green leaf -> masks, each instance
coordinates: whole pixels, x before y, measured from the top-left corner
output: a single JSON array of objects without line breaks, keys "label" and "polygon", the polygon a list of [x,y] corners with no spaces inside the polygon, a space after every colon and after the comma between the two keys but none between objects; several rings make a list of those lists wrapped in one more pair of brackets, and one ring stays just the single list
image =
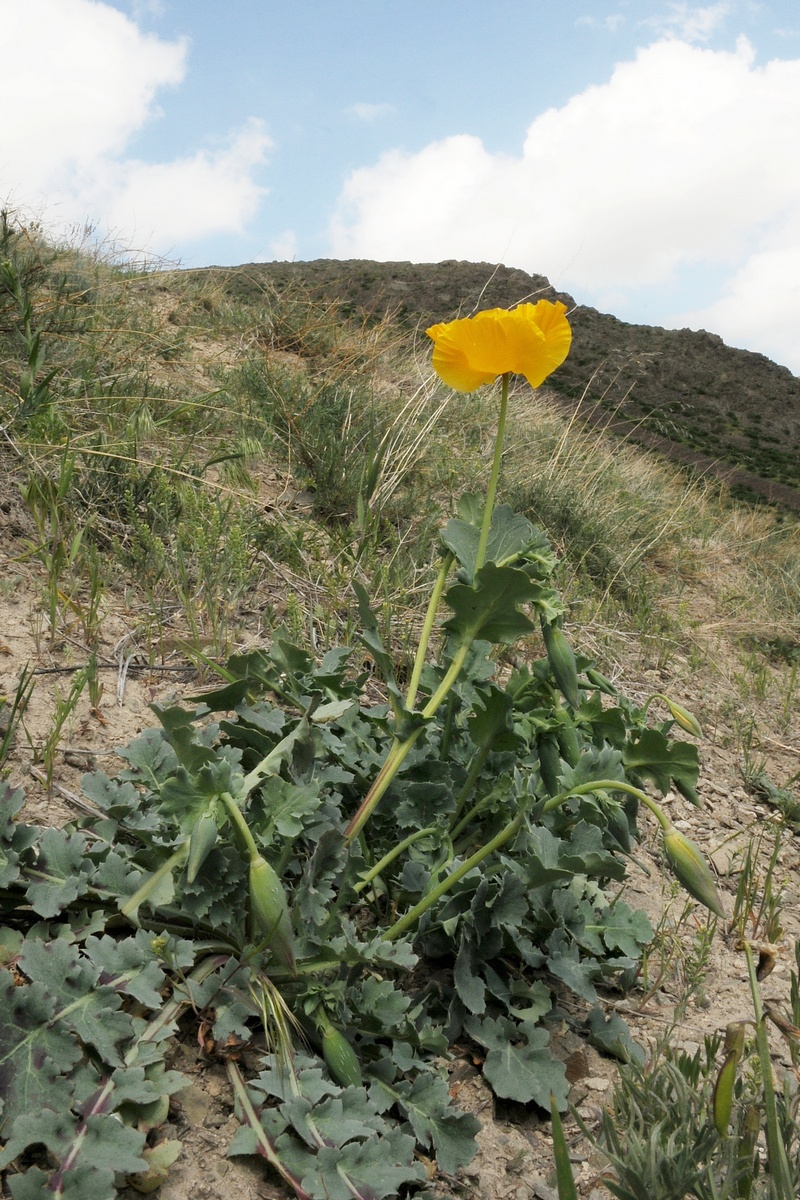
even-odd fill
[{"label": "green leaf", "polygon": [[378,1200],[397,1195],[403,1184],[418,1183],[425,1179],[425,1168],[414,1160],[414,1138],[395,1129],[381,1136],[376,1135],[365,1141],[353,1141],[342,1147],[321,1146],[314,1157],[313,1167],[302,1176],[301,1185],[316,1200]]},{"label": "green leaf", "polygon": [[131,1018],[120,1010],[121,998],[113,987],[97,984],[100,970],[74,946],[61,939],[48,942],[29,937],[20,958],[20,967],[32,982],[42,984],[55,1002],[55,1014],[63,1026],[77,1034],[84,1043],[92,1045],[109,1065],[118,1066],[123,1064],[117,1044],[132,1033]]},{"label": "green leaf", "polygon": [[[88,1116],[85,1121],[79,1121],[68,1111],[55,1112],[50,1108],[35,1112],[27,1112],[15,1120],[11,1136],[3,1152],[3,1161],[6,1165],[31,1145],[42,1142],[62,1164],[74,1147],[79,1133],[78,1153],[74,1160],[77,1166],[89,1166],[95,1171],[105,1173],[112,1182],[114,1172],[134,1172],[143,1170],[146,1165],[140,1154],[145,1142],[144,1135],[124,1125],[112,1115],[104,1113]],[[67,1179],[67,1173],[59,1170],[55,1173]],[[70,1173],[77,1167],[70,1165]]]},{"label": "green leaf", "polygon": [[30,882],[27,891],[27,898],[36,913],[46,919],[54,917],[75,900],[87,892],[92,868],[85,855],[87,843],[86,836],[80,833],[70,834],[63,830],[45,829],[40,840],[40,850],[37,870],[49,878]]},{"label": "green leaf", "polygon": [[588,1015],[589,1042],[599,1050],[614,1057],[623,1062],[635,1062],[641,1064],[645,1061],[645,1054],[641,1046],[634,1042],[626,1024],[618,1014],[612,1014],[608,1019],[599,1007],[594,1007]]},{"label": "green leaf", "polygon": [[391,1090],[398,1105],[408,1120],[418,1142],[424,1147],[433,1151],[440,1169],[450,1175],[471,1161],[477,1150],[476,1136],[482,1125],[472,1114],[460,1113],[453,1106],[446,1080],[435,1074],[418,1074],[412,1082],[401,1080]]},{"label": "green leaf", "polygon": [[355,1139],[367,1139],[375,1133],[385,1133],[388,1127],[384,1119],[376,1113],[368,1101],[366,1090],[362,1087],[351,1087],[344,1090],[340,1096],[329,1096],[315,1104],[305,1096],[297,1097],[281,1105],[281,1113],[309,1146],[316,1148],[320,1143],[320,1137],[330,1146],[342,1146]]},{"label": "green leaf", "polygon": [[642,948],[650,943],[654,936],[652,927],[646,913],[640,910],[635,911],[619,899],[613,907],[602,910],[597,919],[601,926],[603,940],[610,951],[618,950],[625,956],[636,959],[640,956]]},{"label": "green leaf", "polygon": [[[501,564],[530,554],[541,557],[546,561],[548,574],[552,567],[552,551],[545,535],[523,516],[505,505],[497,505],[494,511],[486,551],[486,561]],[[455,554],[469,582],[474,578],[482,517],[482,508],[479,512],[470,504],[471,514],[477,520],[450,519],[441,532],[442,542]]]},{"label": "green leaf", "polygon": [[471,1037],[488,1050],[482,1071],[498,1096],[524,1103],[534,1102],[545,1108],[549,1108],[551,1092],[561,1108],[565,1106],[568,1090],[564,1065],[552,1058],[546,1048],[550,1039],[545,1029],[526,1023],[518,1024],[506,1018],[488,1018],[482,1021],[475,1017],[467,1018],[465,1026]]},{"label": "green leaf", "polygon": [[518,611],[518,605],[533,600],[540,588],[523,571],[507,567],[499,568],[489,561],[478,571],[474,584],[456,584],[447,590],[445,600],[455,614],[445,623],[444,629],[463,642],[480,637],[490,642],[508,644],[533,631],[535,627],[525,615]]},{"label": "green leaf", "polygon": [[695,790],[699,774],[698,750],[695,744],[684,742],[670,742],[659,730],[645,729],[634,743],[627,742],[623,748],[623,759],[626,769],[650,779],[663,795],[669,790],[671,779],[679,790],[687,789],[691,794]]},{"label": "green leaf", "polygon": [[512,717],[514,704],[512,695],[490,683],[486,690],[479,696],[473,712],[467,719],[467,726],[470,736],[477,747],[499,751],[509,751],[518,750],[522,744],[522,740],[514,730]]},{"label": "green leaf", "polygon": [[85,950],[100,973],[104,983],[113,987],[118,992],[131,996],[147,1007],[156,1010],[162,1005],[161,991],[165,981],[165,975],[153,948],[154,935],[144,930],[140,930],[133,936],[118,941],[106,935],[101,938],[91,937],[86,939]]},{"label": "green leaf", "polygon": [[591,960],[582,960],[577,946],[566,941],[563,931],[557,928],[547,941],[547,966],[551,973],[564,982],[575,994],[592,1003],[596,1002],[597,996],[592,977],[597,974],[597,963]]},{"label": "green leaf", "polygon": [[454,970],[454,983],[458,996],[470,1013],[480,1015],[486,1011],[486,985],[479,973],[480,961],[476,955],[476,949],[472,938],[464,936],[461,940]]},{"label": "green leaf", "polygon": [[40,982],[19,986],[7,971],[0,971],[0,1094],[4,1099],[0,1137],[8,1137],[13,1123],[19,1116],[53,1106],[67,1110],[71,1104],[71,1089],[65,1077],[82,1057],[82,1049],[68,1030],[56,1022],[56,1000]]}]

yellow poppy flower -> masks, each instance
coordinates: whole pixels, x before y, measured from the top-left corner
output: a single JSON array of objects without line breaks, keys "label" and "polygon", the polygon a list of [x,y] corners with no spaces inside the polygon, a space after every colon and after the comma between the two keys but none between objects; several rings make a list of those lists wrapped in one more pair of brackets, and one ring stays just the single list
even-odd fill
[{"label": "yellow poppy flower", "polygon": [[443,381],[456,390],[470,392],[508,372],[522,374],[535,389],[565,360],[571,345],[571,330],[565,315],[566,307],[563,303],[541,300],[534,304],[522,304],[511,310],[499,309],[486,310],[470,317],[430,326],[425,332],[434,342],[433,367]]}]

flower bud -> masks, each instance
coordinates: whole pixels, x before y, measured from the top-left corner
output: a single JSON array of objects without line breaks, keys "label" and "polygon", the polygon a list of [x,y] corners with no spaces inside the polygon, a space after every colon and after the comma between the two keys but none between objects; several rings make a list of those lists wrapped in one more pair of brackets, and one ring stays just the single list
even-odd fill
[{"label": "flower bud", "polygon": [[357,1056],[352,1046],[342,1033],[329,1022],[325,1022],[321,1027],[323,1055],[333,1078],[342,1086],[360,1086],[362,1082],[361,1067]]},{"label": "flower bud", "polygon": [[293,937],[289,910],[283,886],[275,871],[261,855],[256,855],[250,860],[249,881],[250,914],[253,930],[253,936],[266,941],[278,960],[294,973],[295,966]]},{"label": "flower bud", "polygon": [[725,915],[709,866],[698,847],[671,825],[663,834],[664,850],[673,873],[688,893],[712,912],[721,917]]},{"label": "flower bud", "polygon": [[703,737],[702,729],[698,721],[692,713],[674,701],[664,695],[662,698],[675,722],[685,731],[697,737]]},{"label": "flower bud", "polygon": [[187,880],[190,884],[194,882],[200,869],[208,855],[215,846],[219,832],[217,823],[211,815],[205,814],[200,817],[193,828],[189,838],[189,850],[187,864]]}]

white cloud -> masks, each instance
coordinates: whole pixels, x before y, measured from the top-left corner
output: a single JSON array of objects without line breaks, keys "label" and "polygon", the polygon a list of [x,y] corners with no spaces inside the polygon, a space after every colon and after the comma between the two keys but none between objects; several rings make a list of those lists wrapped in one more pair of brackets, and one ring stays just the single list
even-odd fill
[{"label": "white cloud", "polygon": [[285,230],[274,239],[270,244],[270,260],[287,261],[293,261],[298,257],[299,249],[297,235],[293,230]]},{"label": "white cloud", "polygon": [[699,7],[682,1],[669,3],[669,12],[663,16],[644,23],[652,26],[660,32],[675,36],[689,42],[707,42],[713,34],[721,28],[731,11],[731,4],[723,1],[711,5]]},{"label": "white cloud", "polygon": [[122,240],[164,253],[177,241],[221,231],[238,230],[255,211],[261,191],[254,180],[254,171],[263,161],[270,140],[256,121],[233,133],[226,145],[162,163],[145,163],[124,154],[134,135],[160,114],[157,104],[159,90],[180,86],[187,69],[187,44],[183,41],[168,41],[141,31],[132,19],[102,0],[0,0],[0,21],[7,51],[0,79],[0,112],[14,117],[0,123],[0,200],[41,209],[67,224],[95,220]]},{"label": "white cloud", "polygon": [[396,108],[391,104],[386,102],[378,103],[371,103],[359,102],[350,106],[345,110],[346,114],[352,116],[361,121],[366,122],[372,122],[393,114]]},{"label": "white cloud", "polygon": [[[709,264],[733,273],[751,257],[771,250],[778,256],[788,237],[786,213],[800,210],[800,60],[778,60],[758,66],[750,43],[741,38],[734,51],[713,51],[667,37],[638,52],[634,60],[617,65],[608,83],[590,88],[534,120],[518,156],[492,155],[478,138],[465,134],[432,143],[416,154],[388,151],[374,166],[354,171],[346,182],[331,229],[331,252],[337,256],[438,261],[445,258],[502,261],[544,274],[591,304],[595,296],[679,284],[682,270]],[[795,300],[794,320],[800,328],[800,301]]]},{"label": "white cloud", "polygon": [[725,341],[737,346],[756,349],[800,374],[800,228],[786,231],[783,241],[752,254],[727,282],[722,296],[711,304],[678,314],[673,323],[678,326],[724,332]]}]

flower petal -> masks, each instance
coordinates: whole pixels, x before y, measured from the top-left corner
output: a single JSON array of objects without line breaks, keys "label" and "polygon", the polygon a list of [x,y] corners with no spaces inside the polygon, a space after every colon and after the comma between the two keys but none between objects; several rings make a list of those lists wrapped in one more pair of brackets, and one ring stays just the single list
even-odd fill
[{"label": "flower petal", "polygon": [[570,348],[571,330],[565,316],[566,305],[543,300],[533,304],[523,304],[512,310],[496,309],[486,310],[471,317],[431,326],[427,332],[434,342],[433,366],[442,379],[457,390],[469,392],[507,372],[523,374],[535,388],[540,386],[544,379],[563,362]]}]

